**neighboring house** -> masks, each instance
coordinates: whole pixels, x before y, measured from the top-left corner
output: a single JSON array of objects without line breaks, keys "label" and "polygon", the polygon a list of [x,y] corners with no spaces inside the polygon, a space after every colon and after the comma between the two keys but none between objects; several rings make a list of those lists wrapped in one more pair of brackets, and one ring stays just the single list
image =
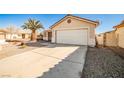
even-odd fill
[{"label": "neighboring house", "polygon": [[2,29],[0,29],[0,45],[5,43],[5,41],[6,31]]},{"label": "neighboring house", "polygon": [[49,28],[49,30],[45,30],[43,33],[43,40],[50,41],[51,41],[52,37],[52,32]]},{"label": "neighboring house", "polygon": [[96,35],[97,39],[98,45],[107,46],[117,46],[117,42],[115,34],[115,30],[107,32],[100,34]]},{"label": "neighboring house", "polygon": [[6,40],[10,40],[23,39],[29,39],[30,37],[30,33],[26,32],[19,32],[17,33],[6,33]]},{"label": "neighboring house", "polygon": [[115,26],[114,25],[115,30],[103,33],[102,35],[100,34],[95,37],[97,37],[97,41],[100,46],[103,42],[104,47],[105,46],[117,46],[123,48],[124,48],[124,21],[122,21],[119,25]]},{"label": "neighboring house", "polygon": [[30,38],[31,32],[30,30],[25,30],[18,28],[14,26],[10,26],[5,29],[7,31],[6,35],[6,39],[9,40],[22,39],[26,39]]},{"label": "neighboring house", "polygon": [[18,29],[10,31],[9,29],[1,29],[0,32],[0,39],[6,40],[10,40],[21,39],[29,39],[31,35],[31,31],[27,30]]},{"label": "neighboring house", "polygon": [[29,30],[15,29],[13,29],[13,31],[6,29],[7,31],[6,35],[6,39],[9,40],[22,39],[29,39],[31,35],[31,31]]},{"label": "neighboring house", "polygon": [[21,38],[17,33],[6,33],[6,40],[12,40],[16,39]]},{"label": "neighboring house", "polygon": [[31,37],[31,31],[29,30],[19,30],[18,33],[18,37],[20,37],[22,39],[30,39]]},{"label": "neighboring house", "polygon": [[52,38],[51,36],[52,43],[59,43],[68,44],[83,45],[94,46],[96,45],[95,36],[95,29],[99,24],[99,22],[90,20],[88,19],[83,18],[71,15],[68,15],[66,16],[51,26],[50,28],[52,32]]},{"label": "neighboring house", "polygon": [[124,48],[124,19],[121,23],[113,27],[117,30],[115,30],[115,34],[117,42],[117,45],[120,47]]},{"label": "neighboring house", "polygon": [[104,34],[104,46],[117,46],[117,43],[115,34],[115,30],[107,32]]},{"label": "neighboring house", "polygon": [[104,44],[104,33],[99,33],[101,34],[97,34],[96,37],[98,45],[103,46]]},{"label": "neighboring house", "polygon": [[18,38],[18,29],[14,26],[10,26],[4,29],[7,31],[6,36],[7,41],[8,40],[12,40]]},{"label": "neighboring house", "polygon": [[0,29],[0,40],[6,39],[5,38],[5,31]]}]

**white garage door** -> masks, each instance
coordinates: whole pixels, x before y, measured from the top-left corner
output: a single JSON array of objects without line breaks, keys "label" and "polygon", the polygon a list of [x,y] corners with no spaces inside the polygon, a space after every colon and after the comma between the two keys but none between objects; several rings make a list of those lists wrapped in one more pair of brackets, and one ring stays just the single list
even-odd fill
[{"label": "white garage door", "polygon": [[63,30],[61,31],[57,31],[56,34],[56,43],[60,43],[69,44],[84,45],[87,45],[87,30],[66,30],[68,31]]}]

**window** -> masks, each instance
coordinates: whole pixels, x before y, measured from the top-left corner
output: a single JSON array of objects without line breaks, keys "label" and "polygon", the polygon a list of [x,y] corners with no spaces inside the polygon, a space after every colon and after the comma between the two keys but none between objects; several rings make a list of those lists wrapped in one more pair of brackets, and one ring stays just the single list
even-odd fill
[{"label": "window", "polygon": [[69,25],[71,23],[71,19],[68,19],[67,22]]}]

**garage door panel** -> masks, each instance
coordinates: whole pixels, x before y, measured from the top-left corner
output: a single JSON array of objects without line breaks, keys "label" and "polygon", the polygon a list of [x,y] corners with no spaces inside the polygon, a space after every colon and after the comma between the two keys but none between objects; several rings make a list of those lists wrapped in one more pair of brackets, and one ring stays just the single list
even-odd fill
[{"label": "garage door panel", "polygon": [[82,45],[87,45],[87,31],[85,30],[69,30],[65,31],[57,31],[57,35],[56,33],[57,37],[56,40],[57,38],[57,43],[71,44]]}]

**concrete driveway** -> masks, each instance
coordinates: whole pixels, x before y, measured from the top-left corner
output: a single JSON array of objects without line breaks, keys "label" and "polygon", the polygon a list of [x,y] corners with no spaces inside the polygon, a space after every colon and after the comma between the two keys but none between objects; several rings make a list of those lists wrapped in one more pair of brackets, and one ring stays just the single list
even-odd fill
[{"label": "concrete driveway", "polygon": [[21,54],[16,55],[0,60],[0,77],[36,77],[57,78],[69,78],[80,77],[80,74],[83,68],[84,63],[85,59],[86,52],[87,50],[87,46],[80,46],[66,45],[62,45],[48,44],[50,45],[46,46],[29,51]]}]

